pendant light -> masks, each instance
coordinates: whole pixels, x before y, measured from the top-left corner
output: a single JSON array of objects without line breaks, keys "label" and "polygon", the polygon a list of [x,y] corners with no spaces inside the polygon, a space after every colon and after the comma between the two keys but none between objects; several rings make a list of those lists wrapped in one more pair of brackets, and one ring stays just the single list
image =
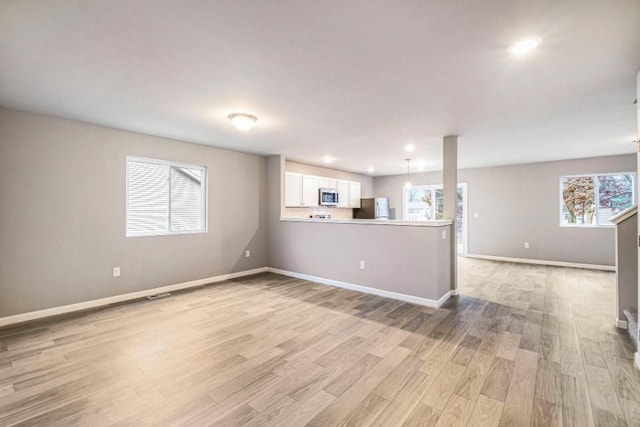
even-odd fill
[{"label": "pendant light", "polygon": [[412,188],[412,184],[410,180],[410,166],[411,158],[406,158],[408,159],[405,159],[407,163],[407,181],[405,184],[405,188]]}]

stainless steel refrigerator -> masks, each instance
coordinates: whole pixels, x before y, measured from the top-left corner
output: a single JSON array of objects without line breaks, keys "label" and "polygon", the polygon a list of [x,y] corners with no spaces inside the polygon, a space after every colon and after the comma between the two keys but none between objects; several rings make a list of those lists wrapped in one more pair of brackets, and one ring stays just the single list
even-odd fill
[{"label": "stainless steel refrigerator", "polygon": [[359,219],[378,219],[385,220],[390,218],[389,199],[390,198],[382,197],[376,198],[365,198],[361,199],[361,207],[354,210],[354,218]]}]

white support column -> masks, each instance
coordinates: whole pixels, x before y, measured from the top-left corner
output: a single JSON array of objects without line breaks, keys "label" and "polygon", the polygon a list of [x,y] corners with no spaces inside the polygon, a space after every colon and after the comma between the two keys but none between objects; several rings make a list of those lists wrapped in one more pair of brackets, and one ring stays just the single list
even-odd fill
[{"label": "white support column", "polygon": [[451,291],[452,295],[457,295],[458,290],[457,281],[457,242],[456,209],[457,187],[457,147],[458,135],[443,137],[443,218],[453,220],[453,224],[450,238],[451,242]]}]

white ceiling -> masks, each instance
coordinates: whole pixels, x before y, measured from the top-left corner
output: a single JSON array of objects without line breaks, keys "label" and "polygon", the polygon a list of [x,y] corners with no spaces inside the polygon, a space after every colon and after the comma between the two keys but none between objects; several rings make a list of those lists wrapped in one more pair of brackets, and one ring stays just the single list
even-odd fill
[{"label": "white ceiling", "polygon": [[[321,163],[325,153],[337,158],[332,167],[360,173],[375,165],[377,175],[406,172],[404,145],[412,142],[418,149],[409,157],[426,162],[428,170],[439,168],[442,135],[460,134],[459,167],[472,167],[634,152],[637,134],[634,104],[636,72],[640,69],[640,0],[484,0],[403,0],[304,1],[294,0],[219,1],[203,0],[167,1],[151,0],[103,1],[1,0],[0,5],[0,105],[198,143],[264,154],[279,154],[310,163]],[[543,38],[541,46],[529,56],[515,59],[507,51],[508,44],[532,34]],[[247,134],[236,131],[226,117],[231,112],[248,112],[260,118],[255,128]]]}]

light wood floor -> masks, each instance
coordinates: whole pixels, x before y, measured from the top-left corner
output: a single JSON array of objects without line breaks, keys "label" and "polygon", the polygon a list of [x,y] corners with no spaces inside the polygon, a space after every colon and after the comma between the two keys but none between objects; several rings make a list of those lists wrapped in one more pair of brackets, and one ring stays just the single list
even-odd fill
[{"label": "light wood floor", "polygon": [[0,331],[0,425],[84,426],[207,425],[265,425],[506,426],[640,426],[640,375],[633,367],[633,350],[627,336],[614,328],[614,290],[612,273],[460,259],[462,296],[451,300],[443,309],[432,309],[270,274],[235,280],[162,299],[117,306],[72,317]]}]

